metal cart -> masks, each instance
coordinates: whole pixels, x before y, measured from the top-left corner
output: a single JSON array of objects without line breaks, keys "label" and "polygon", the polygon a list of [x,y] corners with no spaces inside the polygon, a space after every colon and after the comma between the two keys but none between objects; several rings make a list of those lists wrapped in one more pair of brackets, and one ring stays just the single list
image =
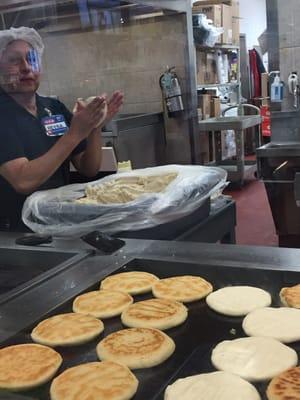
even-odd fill
[{"label": "metal cart", "polygon": [[[198,125],[199,131],[214,132],[214,145],[215,161],[211,165],[220,166],[228,172],[228,180],[238,184],[241,186],[244,184],[244,180],[254,175],[257,169],[256,161],[246,161],[244,151],[244,130],[248,128],[260,125],[262,121],[259,108],[250,104],[242,104],[238,105],[232,106],[224,110],[221,117],[210,118],[199,122]],[[222,158],[222,153],[221,132],[224,130],[235,130],[236,154],[236,158],[224,160]],[[225,116],[226,112],[236,107],[238,110],[238,116]],[[254,109],[258,113],[255,115],[244,115],[244,108]],[[260,144],[260,133],[258,136],[258,147]]]}]

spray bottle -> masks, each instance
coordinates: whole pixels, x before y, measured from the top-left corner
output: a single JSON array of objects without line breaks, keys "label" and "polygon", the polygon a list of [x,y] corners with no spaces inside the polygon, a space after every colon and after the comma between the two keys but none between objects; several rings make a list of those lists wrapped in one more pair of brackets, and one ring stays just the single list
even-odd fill
[{"label": "spray bottle", "polygon": [[275,103],[279,103],[282,102],[283,98],[283,83],[280,78],[280,71],[273,71],[269,73],[270,76],[275,75],[275,77],[273,82],[271,86],[271,102]]}]

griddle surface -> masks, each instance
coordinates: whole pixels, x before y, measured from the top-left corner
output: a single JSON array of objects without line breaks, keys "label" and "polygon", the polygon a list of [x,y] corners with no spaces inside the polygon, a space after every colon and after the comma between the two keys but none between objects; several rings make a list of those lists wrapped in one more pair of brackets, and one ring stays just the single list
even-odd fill
[{"label": "griddle surface", "polygon": [[24,284],[28,284],[35,278],[42,278],[45,273],[51,274],[55,268],[58,268],[65,263],[72,263],[75,261],[72,259],[80,253],[73,252],[49,251],[40,248],[36,250],[26,249],[16,249],[0,248],[0,296],[6,294],[16,288],[21,289]]},{"label": "griddle surface", "polygon": [[[133,371],[139,381],[139,389],[133,400],[163,400],[163,396],[165,387],[179,378],[200,373],[215,371],[210,361],[210,354],[213,347],[222,340],[233,339],[245,336],[242,330],[242,318],[233,318],[220,315],[209,309],[204,300],[187,304],[189,312],[188,320],[181,326],[165,331],[176,343],[175,353],[164,363],[154,368],[137,370]],[[300,274],[296,272],[265,270],[261,269],[233,268],[217,266],[208,266],[151,260],[136,259],[116,272],[123,272],[133,270],[145,271],[156,274],[159,278],[189,274],[198,275],[210,281],[213,285],[215,290],[228,285],[250,285],[260,287],[270,292],[273,299],[273,306],[279,306],[279,291],[284,286],[290,286],[300,282]],[[63,356],[63,363],[59,373],[67,368],[87,362],[97,361],[96,346],[102,338],[113,332],[124,328],[119,317],[104,320],[105,330],[97,339],[84,345],[78,346],[55,348]],[[30,392],[19,393],[26,397],[44,400],[50,399],[49,393],[50,383]],[[2,345],[2,346],[21,343],[31,342],[30,335],[33,325]],[[71,301],[43,316],[40,321],[49,316],[72,311],[72,303]],[[267,383],[255,385],[261,394],[263,399],[267,399],[264,395]],[[136,301],[152,298],[151,294],[140,296],[134,296]],[[299,342],[292,346],[300,355],[300,346]],[[99,282],[85,291],[99,289]]]}]

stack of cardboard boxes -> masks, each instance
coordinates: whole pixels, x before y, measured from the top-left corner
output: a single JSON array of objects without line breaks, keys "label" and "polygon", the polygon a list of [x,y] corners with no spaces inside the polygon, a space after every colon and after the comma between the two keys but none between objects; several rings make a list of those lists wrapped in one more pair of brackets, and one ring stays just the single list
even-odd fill
[{"label": "stack of cardboard boxes", "polygon": [[240,7],[239,0],[233,0],[232,3],[232,44],[235,45],[239,46],[240,42]]},{"label": "stack of cardboard boxes", "polygon": [[[198,97],[198,115],[199,119],[207,119],[211,117],[217,117],[221,115],[221,103],[220,98],[211,94],[199,94]],[[207,132],[203,132],[200,137],[200,144],[202,160],[205,164],[214,159],[214,154],[212,154],[211,144],[212,140],[212,136]]]},{"label": "stack of cardboard boxes", "polygon": [[[214,26],[223,28],[224,32],[218,40],[218,44],[239,46],[240,38],[240,25],[239,0],[200,0],[194,3],[193,10],[193,14],[204,14],[213,22]],[[197,78],[198,84],[215,84],[219,83],[216,69],[215,56],[213,52],[210,52],[205,49],[197,48]],[[220,116],[221,112],[221,105],[220,98],[207,94],[202,94],[198,96],[198,115],[203,119]],[[209,133],[205,133],[201,135],[202,158],[205,163],[214,159],[214,155],[210,146]],[[224,156],[230,155],[227,150],[227,136],[228,132],[224,131],[221,135],[222,145],[222,152]]]},{"label": "stack of cardboard boxes", "polygon": [[198,84],[214,84],[218,83],[218,78],[214,54],[210,52],[201,51],[197,51],[196,54],[197,76],[197,80]]},{"label": "stack of cardboard boxes", "polygon": [[[193,8],[193,13],[196,14],[200,13],[206,15],[208,19],[212,20],[213,24],[217,27],[223,27],[224,32],[220,37],[219,44],[232,45],[238,46],[239,44],[240,27],[239,12],[239,0],[231,0],[231,5],[223,4],[216,4],[210,5],[210,0],[206,1],[197,1]],[[197,78],[198,84],[214,84],[219,83],[217,73],[214,53],[204,50],[206,49],[197,48]],[[205,5],[201,5],[201,3],[205,3]]]},{"label": "stack of cardboard boxes", "polygon": [[[224,33],[218,42],[223,44],[234,45],[239,45],[240,26],[239,7],[239,0],[231,0],[231,5],[221,4],[213,4],[209,5],[210,1],[198,1],[194,4],[193,9],[193,13],[197,14],[201,13],[206,15],[208,19],[212,20],[214,26],[219,27],[223,27]],[[201,5],[201,3],[205,3],[205,5]]]},{"label": "stack of cardboard boxes", "polygon": [[221,115],[221,103],[220,98],[211,94],[201,94],[199,95],[198,96],[198,108],[200,113],[202,117],[202,119],[207,119],[211,117],[217,117]]}]

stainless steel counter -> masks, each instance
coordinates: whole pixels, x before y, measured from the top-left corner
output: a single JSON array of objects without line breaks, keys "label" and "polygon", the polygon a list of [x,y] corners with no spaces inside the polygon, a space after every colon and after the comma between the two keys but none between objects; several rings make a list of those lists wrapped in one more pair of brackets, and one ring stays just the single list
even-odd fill
[{"label": "stainless steel counter", "polygon": [[300,142],[287,141],[279,142],[271,141],[271,142],[265,145],[260,147],[256,150],[257,156],[258,158],[267,157],[285,157],[286,159],[290,157],[299,157],[300,155]]},{"label": "stainless steel counter", "polygon": [[283,112],[281,113],[272,113],[271,124],[272,135],[271,142],[257,149],[258,177],[264,181],[278,237],[279,245],[283,247],[300,247],[300,210],[297,206],[294,192],[298,190],[295,184],[295,175],[300,172],[300,130],[299,128],[300,116],[299,112]]}]

